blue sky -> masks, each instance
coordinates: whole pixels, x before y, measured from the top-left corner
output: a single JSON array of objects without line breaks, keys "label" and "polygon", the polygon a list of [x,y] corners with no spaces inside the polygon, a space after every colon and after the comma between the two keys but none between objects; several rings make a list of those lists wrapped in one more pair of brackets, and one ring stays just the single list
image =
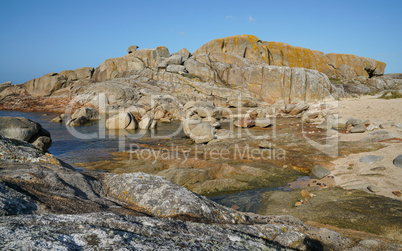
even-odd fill
[{"label": "blue sky", "polygon": [[142,48],[153,48],[164,45],[173,53],[183,48],[193,52],[203,44],[216,38],[242,34],[252,34],[265,41],[277,41],[330,53],[344,53],[373,58],[387,63],[386,73],[402,73],[402,1],[374,1],[368,0],[362,1],[344,0],[332,1],[268,1],[222,1],[216,0],[190,1],[131,1],[55,0],[47,1],[0,0],[0,83],[8,81],[15,83],[22,83],[50,72],[56,72],[88,66],[97,67],[108,58],[124,56],[128,46],[135,44]]}]

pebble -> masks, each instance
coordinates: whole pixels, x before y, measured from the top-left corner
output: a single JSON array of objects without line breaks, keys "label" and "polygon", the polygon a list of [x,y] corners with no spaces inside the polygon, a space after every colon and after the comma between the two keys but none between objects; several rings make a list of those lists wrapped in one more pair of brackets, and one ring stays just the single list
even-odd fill
[{"label": "pebble", "polygon": [[393,164],[398,167],[402,168],[402,155],[397,156],[393,161]]},{"label": "pebble", "polygon": [[380,192],[380,189],[377,187],[373,185],[369,185],[367,188],[368,190],[374,193],[376,193]]},{"label": "pebble", "polygon": [[381,156],[371,155],[367,155],[369,156],[365,156],[361,158],[360,159],[359,161],[364,163],[373,164],[383,159],[383,157]]},{"label": "pebble", "polygon": [[372,168],[369,170],[374,171],[382,171],[386,170],[386,167],[380,166],[378,167]]},{"label": "pebble", "polygon": [[393,191],[392,193],[397,196],[400,197],[402,196],[402,193],[399,191]]},{"label": "pebble", "polygon": [[298,201],[298,202],[295,203],[295,206],[298,207],[302,205],[302,203]]}]

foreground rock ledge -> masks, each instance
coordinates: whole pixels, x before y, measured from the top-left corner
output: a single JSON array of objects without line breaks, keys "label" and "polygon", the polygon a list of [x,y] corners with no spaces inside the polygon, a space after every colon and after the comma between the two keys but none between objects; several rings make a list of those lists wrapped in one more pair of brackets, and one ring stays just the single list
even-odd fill
[{"label": "foreground rock ledge", "polygon": [[[51,159],[35,163],[26,160],[22,163],[12,162],[13,154],[9,152],[0,156],[0,247],[6,249],[59,249],[102,248],[155,249],[162,247],[169,249],[211,249],[306,250],[344,250],[363,246],[359,241],[343,237],[338,233],[325,228],[312,227],[291,216],[262,216],[255,214],[238,212],[220,205],[196,194],[161,177],[140,173],[120,175],[112,174],[101,174],[94,172],[81,173],[65,165],[51,163]],[[23,148],[19,147],[18,142],[0,138],[3,145],[10,150],[23,151],[34,147],[27,144]],[[396,250],[402,248],[397,244],[376,239],[378,243],[375,250]]]}]

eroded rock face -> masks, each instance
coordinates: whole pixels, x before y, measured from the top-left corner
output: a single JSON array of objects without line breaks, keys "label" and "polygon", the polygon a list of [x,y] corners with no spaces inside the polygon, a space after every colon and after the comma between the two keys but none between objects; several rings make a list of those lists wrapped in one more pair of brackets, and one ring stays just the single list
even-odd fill
[{"label": "eroded rock face", "polygon": [[30,80],[23,85],[23,88],[27,90],[32,96],[48,96],[52,94],[56,91],[68,87],[73,86],[75,80],[76,81],[86,79],[91,79],[94,69],[91,67],[85,67],[74,70],[69,70],[63,71],[59,73],[50,73],[38,78]]},{"label": "eroded rock face", "polygon": [[278,42],[268,42],[262,41],[256,37],[251,35],[240,35],[212,40],[201,47],[193,54],[196,59],[203,54],[223,53],[229,59],[231,55],[247,59],[252,61],[266,63],[269,65],[295,67],[299,67],[309,69],[316,70],[325,74],[331,78],[348,78],[358,76],[362,76],[366,78],[373,76],[378,76],[383,75],[386,64],[373,59],[344,54],[325,54],[321,52]]}]

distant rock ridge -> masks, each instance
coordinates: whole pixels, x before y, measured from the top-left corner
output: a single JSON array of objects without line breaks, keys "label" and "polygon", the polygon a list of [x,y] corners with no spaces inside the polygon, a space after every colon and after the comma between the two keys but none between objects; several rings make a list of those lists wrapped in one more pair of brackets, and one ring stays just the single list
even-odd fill
[{"label": "distant rock ridge", "polygon": [[150,95],[168,95],[179,100],[182,105],[191,100],[212,101],[218,106],[230,107],[234,100],[244,99],[259,106],[269,105],[281,100],[288,104],[296,104],[300,102],[312,102],[344,97],[354,93],[362,94],[389,89],[402,89],[402,79],[400,74],[384,75],[385,63],[368,58],[344,54],[330,54],[277,42],[265,42],[252,35],[238,35],[212,40],[202,46],[192,54],[186,48],[172,54],[163,46],[152,49],[139,49],[135,45],[128,47],[126,56],[107,59],[98,68],[87,67],[55,73],[50,73],[22,84],[12,85],[8,83],[0,85],[0,109],[18,109],[30,111],[62,111],[67,106],[81,107],[91,105],[98,109],[103,109],[95,104],[99,94],[104,93],[107,108],[129,107],[138,104],[145,105],[150,109]]}]

